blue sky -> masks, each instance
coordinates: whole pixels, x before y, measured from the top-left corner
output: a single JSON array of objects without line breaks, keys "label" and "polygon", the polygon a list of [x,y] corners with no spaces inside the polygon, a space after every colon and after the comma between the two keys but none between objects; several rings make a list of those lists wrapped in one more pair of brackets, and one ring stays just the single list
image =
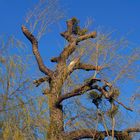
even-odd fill
[{"label": "blue sky", "polygon": [[[94,26],[100,25],[107,29],[114,30],[118,32],[120,36],[127,36],[128,39],[132,42],[136,44],[140,44],[140,19],[139,15],[140,11],[140,1],[138,0],[86,0],[60,0],[61,5],[66,9],[66,17],[70,18],[74,16],[75,16],[80,19],[81,23],[85,23],[85,21],[88,17],[92,18],[94,22]],[[24,24],[25,20],[25,16],[32,6],[37,3],[37,0],[0,0],[0,20],[1,18],[0,27],[0,34],[4,34],[8,35],[15,34],[13,35],[20,37],[18,38],[23,38],[23,36],[21,32],[21,25]]]},{"label": "blue sky", "polygon": [[[130,39],[136,43],[140,43],[140,38],[139,40],[140,32],[140,20],[139,16],[140,10],[140,1],[138,0],[86,0],[60,0],[61,3],[65,8],[67,12],[67,17],[71,18],[69,17],[75,16],[81,20],[83,22],[88,17],[90,17],[94,19],[94,23],[98,25],[103,25],[104,27],[114,29],[120,32],[120,34],[124,35],[128,33],[129,32],[131,32]],[[1,18],[0,27],[0,34],[6,33],[7,34],[16,34],[20,32],[20,27],[24,20],[25,15],[27,12],[32,6],[34,4],[38,1],[36,0],[0,0],[0,20]]]}]

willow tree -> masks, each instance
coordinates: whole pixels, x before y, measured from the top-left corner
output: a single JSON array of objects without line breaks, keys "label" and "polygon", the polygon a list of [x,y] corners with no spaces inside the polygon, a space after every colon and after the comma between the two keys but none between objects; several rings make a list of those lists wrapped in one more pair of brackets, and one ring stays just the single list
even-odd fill
[{"label": "willow tree", "polygon": [[76,51],[77,47],[80,43],[89,39],[95,39],[97,35],[96,31],[88,33],[87,29],[80,27],[77,18],[72,18],[66,22],[67,27],[66,31],[59,34],[69,43],[63,50],[58,57],[52,57],[51,62],[56,62],[56,69],[54,70],[49,69],[44,63],[38,49],[38,41],[36,37],[24,26],[22,26],[22,31],[26,37],[32,44],[32,50],[38,64],[39,69],[45,76],[39,79],[34,81],[34,83],[37,86],[46,81],[48,82],[49,86],[44,91],[44,95],[47,95],[48,99],[49,113],[49,124],[47,132],[47,140],[73,140],[85,138],[92,138],[98,140],[104,140],[107,136],[111,136],[119,140],[121,139],[126,140],[131,139],[130,133],[135,132],[140,132],[140,128],[128,128],[124,130],[114,130],[114,125],[111,130],[104,130],[100,131],[95,129],[97,128],[78,129],[71,131],[66,132],[64,129],[64,119],[63,104],[62,102],[71,98],[82,95],[85,93],[89,92],[92,97],[92,101],[98,109],[100,102],[103,98],[107,100],[111,104],[111,109],[109,113],[113,121],[115,112],[117,109],[116,103],[122,106],[127,110],[132,111],[132,109],[126,106],[116,98],[119,96],[119,90],[112,85],[109,81],[96,77],[96,75],[84,80],[84,83],[75,88],[68,93],[62,94],[62,88],[65,83],[67,79],[74,71],[78,70],[91,71],[95,71],[99,72],[104,69],[104,66],[90,64],[81,62],[80,55],[75,58],[69,62],[67,61],[72,54]]}]

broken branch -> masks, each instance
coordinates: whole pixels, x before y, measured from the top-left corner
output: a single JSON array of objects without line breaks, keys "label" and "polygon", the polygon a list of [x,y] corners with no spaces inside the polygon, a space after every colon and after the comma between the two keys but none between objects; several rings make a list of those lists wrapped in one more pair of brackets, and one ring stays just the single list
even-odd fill
[{"label": "broken branch", "polygon": [[41,84],[46,81],[50,82],[50,78],[48,77],[43,77],[39,79],[33,81],[33,84],[37,85],[35,86],[37,87]]},{"label": "broken branch", "polygon": [[77,69],[82,69],[87,71],[94,70],[99,71],[103,68],[100,66],[96,66],[89,64],[80,63],[74,68]]},{"label": "broken branch", "polygon": [[96,31],[93,31],[93,32],[83,35],[77,38],[76,44],[77,43],[78,43],[82,41],[86,40],[90,38],[95,38],[97,35]]}]

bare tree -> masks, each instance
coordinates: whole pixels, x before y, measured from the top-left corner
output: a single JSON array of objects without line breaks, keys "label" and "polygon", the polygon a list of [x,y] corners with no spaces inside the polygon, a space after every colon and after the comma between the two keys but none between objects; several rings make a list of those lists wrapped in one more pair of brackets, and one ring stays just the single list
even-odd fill
[{"label": "bare tree", "polygon": [[[48,87],[44,90],[44,94],[48,96],[49,116],[49,124],[47,132],[47,139],[52,140],[73,140],[85,138],[92,138],[100,140],[104,140],[108,136],[114,137],[118,140],[122,139],[127,140],[131,139],[130,133],[135,132],[140,132],[140,128],[128,128],[124,130],[114,130],[115,125],[114,116],[117,109],[116,103],[122,106],[127,110],[132,111],[132,109],[128,107],[124,104],[118,100],[119,90],[113,86],[113,84],[105,79],[96,77],[96,75],[106,67],[105,65],[99,65],[95,61],[95,65],[81,62],[81,54],[76,53],[79,55],[68,63],[68,59],[72,56],[74,52],[76,52],[78,46],[81,42],[85,42],[89,39],[94,39],[98,35],[95,31],[88,33],[86,29],[80,27],[77,18],[72,18],[66,22],[67,26],[67,30],[61,33],[62,37],[67,40],[68,44],[63,50],[58,57],[54,57],[50,60],[58,65],[54,71],[48,68],[44,63],[40,54],[38,50],[38,41],[36,37],[24,26],[22,26],[22,31],[26,37],[32,44],[32,49],[40,70],[46,76],[34,81],[34,85],[38,86],[46,80],[49,84],[49,89]],[[65,132],[64,127],[64,117],[63,106],[62,102],[71,98],[82,95],[90,91],[90,95],[92,95],[93,102],[98,110],[101,100],[104,99],[112,106],[109,113],[112,119],[113,124],[112,129],[108,130],[104,124],[106,129],[101,131],[97,130],[96,127],[92,129],[89,128],[85,129],[77,129],[69,132]],[[95,75],[87,79],[83,83],[69,92],[62,95],[62,90],[63,86],[68,78],[76,70],[92,71],[96,71]],[[103,49],[100,43],[95,45],[98,46],[98,49]],[[101,118],[102,115],[99,111],[98,114]],[[89,42],[88,46],[91,43]],[[130,61],[130,63],[134,60]]]},{"label": "bare tree", "polygon": [[[22,94],[25,93],[30,87],[30,83],[28,77],[24,76],[26,67],[25,61],[28,59],[24,55],[24,59],[21,54],[27,53],[23,50],[23,45],[25,49],[25,45],[14,37],[15,36],[11,36],[6,39],[2,36],[0,42],[1,47],[0,48],[0,52],[1,56],[0,61],[1,68],[0,69],[0,117],[1,128],[0,126],[1,132],[1,139],[17,138],[21,138],[21,133],[22,125],[20,130],[19,124],[20,120],[24,119],[25,118],[25,114],[23,113],[27,112],[24,109],[25,106],[26,94]],[[13,54],[11,53],[11,49],[15,50],[19,53],[17,54]],[[16,119],[19,117],[21,119]],[[26,120],[25,123],[26,125]]]},{"label": "bare tree", "polygon": [[[0,38],[0,55],[1,53],[0,60],[0,139],[6,140],[11,139],[19,139],[23,140],[28,139],[37,139],[39,133],[43,137],[45,137],[43,133],[47,128],[48,124],[48,120],[46,118],[48,112],[48,108],[47,107],[43,108],[42,106],[48,106],[43,102],[47,102],[43,96],[42,97],[38,97],[38,95],[34,96],[28,93],[36,92],[33,89],[32,78],[30,74],[30,79],[27,73],[29,73],[28,68],[28,67],[32,67],[34,64],[32,60],[32,56],[28,54],[28,50],[25,45],[19,40],[13,36],[8,37],[5,40],[5,36]],[[39,128],[38,135],[36,132]],[[11,51],[12,48],[12,53]]]}]

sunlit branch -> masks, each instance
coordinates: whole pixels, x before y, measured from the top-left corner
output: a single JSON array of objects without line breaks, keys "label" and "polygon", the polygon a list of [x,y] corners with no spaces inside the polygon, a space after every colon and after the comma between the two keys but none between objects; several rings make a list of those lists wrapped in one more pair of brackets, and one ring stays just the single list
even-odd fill
[{"label": "sunlit branch", "polygon": [[126,109],[130,111],[134,111],[132,109],[126,106],[121,102],[114,98],[112,99],[115,100],[115,101]]},{"label": "sunlit branch", "polygon": [[[80,130],[75,130],[70,132],[64,133],[64,136],[68,138],[66,139],[73,140],[78,140],[84,138],[93,138],[94,136],[94,139],[98,139],[103,140],[109,135],[110,136],[112,136],[112,130],[108,130],[108,135],[106,131],[100,131],[93,129],[82,129]],[[128,129],[121,131],[119,131],[115,130],[114,133],[114,138],[115,136],[116,140],[120,140],[120,139],[124,140],[127,139],[131,139],[131,135],[130,137],[129,133],[136,132],[140,132],[140,128],[128,128]]]},{"label": "sunlit branch", "polygon": [[68,74],[72,73],[72,72],[75,68],[80,62],[80,58],[74,58],[76,59],[72,60],[68,66]]},{"label": "sunlit branch", "polygon": [[93,70],[99,71],[103,68],[100,66],[95,66],[90,64],[78,63],[80,64],[76,65],[75,69],[80,69],[88,71]]},{"label": "sunlit branch", "polygon": [[32,45],[32,49],[38,64],[40,71],[47,75],[51,77],[53,73],[52,71],[45,66],[42,59],[38,50],[38,41],[37,40],[28,29],[24,26],[22,26],[22,31],[27,38],[31,43]]},{"label": "sunlit branch", "polygon": [[76,48],[76,42],[74,40],[73,42],[69,43],[69,45],[65,48],[64,49],[60,55],[60,59],[65,61],[75,50]]},{"label": "sunlit branch", "polygon": [[76,29],[77,28],[78,28],[77,22],[79,21],[75,18],[73,18],[71,19],[66,22],[67,26],[67,30],[66,31],[61,33],[61,37],[62,35],[69,43],[69,44],[63,51],[60,56],[60,57],[65,59],[66,60],[72,53],[73,52],[75,51],[76,47],[77,44],[81,41],[91,38],[95,38],[96,36],[96,32],[93,32],[83,35],[77,37],[77,34],[74,33]]},{"label": "sunlit branch", "polygon": [[95,83],[100,80],[95,78],[93,79],[89,80],[91,81],[86,82],[82,85],[77,88],[76,88],[70,92],[60,96],[57,101],[56,103],[57,107],[63,100],[68,99],[72,97],[81,95],[86,92],[90,90],[98,88],[95,86],[97,85],[93,86],[91,85]]},{"label": "sunlit branch", "polygon": [[96,31],[93,31],[93,32],[83,35],[79,37],[78,37],[76,42],[78,43],[82,41],[86,40],[90,38],[95,38],[97,35]]},{"label": "sunlit branch", "polygon": [[41,78],[40,78],[36,80],[33,81],[33,84],[37,85],[35,86],[37,87],[41,84],[46,81],[50,82],[50,78],[48,77],[43,77]]},{"label": "sunlit branch", "polygon": [[71,19],[66,22],[67,26],[67,30],[64,32],[60,33],[62,37],[63,37],[69,42],[73,42],[71,41],[75,38],[74,37],[72,34],[73,24],[74,26],[75,21],[73,21],[73,18]]}]

